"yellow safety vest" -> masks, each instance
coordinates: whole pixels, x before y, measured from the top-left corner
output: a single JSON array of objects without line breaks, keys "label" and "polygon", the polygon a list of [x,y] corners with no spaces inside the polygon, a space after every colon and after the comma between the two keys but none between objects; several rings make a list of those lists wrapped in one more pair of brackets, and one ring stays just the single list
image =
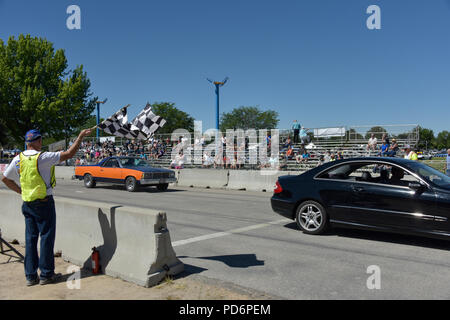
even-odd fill
[{"label": "yellow safety vest", "polygon": [[[43,199],[47,196],[47,187],[42,177],[39,172],[38,165],[38,160],[41,154],[41,153],[31,156],[27,156],[22,153],[20,155],[19,169],[20,175],[21,193],[23,201],[27,202],[31,202],[36,200]],[[55,173],[55,169],[52,165],[51,172],[51,187],[53,188],[56,184]]]}]

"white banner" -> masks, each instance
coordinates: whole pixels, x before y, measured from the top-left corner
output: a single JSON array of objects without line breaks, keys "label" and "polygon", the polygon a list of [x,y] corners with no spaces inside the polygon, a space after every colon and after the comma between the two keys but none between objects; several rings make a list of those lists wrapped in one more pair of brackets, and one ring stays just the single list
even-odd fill
[{"label": "white banner", "polygon": [[99,139],[101,144],[102,143],[109,141],[115,142],[115,136],[111,136],[109,137],[100,137]]},{"label": "white banner", "polygon": [[346,131],[345,127],[342,127],[338,128],[326,128],[314,129],[314,137],[317,138],[337,137],[344,137],[346,133]]}]

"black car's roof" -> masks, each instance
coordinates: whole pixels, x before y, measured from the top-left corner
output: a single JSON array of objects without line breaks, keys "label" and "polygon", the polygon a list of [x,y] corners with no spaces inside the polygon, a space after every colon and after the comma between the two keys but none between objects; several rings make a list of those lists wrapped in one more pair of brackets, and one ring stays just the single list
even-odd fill
[{"label": "black car's roof", "polygon": [[386,162],[395,164],[409,168],[411,167],[408,165],[417,161],[414,161],[402,158],[386,157],[357,157],[355,158],[346,158],[344,159],[327,162],[320,166],[310,170],[309,173],[314,174],[319,171],[321,171],[329,167],[330,167],[334,166],[338,164],[342,164],[348,162],[358,162],[356,161],[365,162],[372,162],[370,161],[379,162]]},{"label": "black car's roof", "polygon": [[391,162],[397,164],[406,164],[412,161],[413,160],[403,159],[405,158],[386,157],[359,157],[355,158],[348,158],[336,161],[342,162],[349,161],[378,161]]}]

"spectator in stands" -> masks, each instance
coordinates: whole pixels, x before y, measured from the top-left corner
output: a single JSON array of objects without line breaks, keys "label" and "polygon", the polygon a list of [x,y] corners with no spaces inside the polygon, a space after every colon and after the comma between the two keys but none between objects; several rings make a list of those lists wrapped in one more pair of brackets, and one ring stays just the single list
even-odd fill
[{"label": "spectator in stands", "polygon": [[308,150],[303,149],[303,151],[296,156],[296,160],[297,164],[299,164],[303,162],[307,162],[309,160],[310,156],[310,154],[306,151]]},{"label": "spectator in stands", "polygon": [[222,152],[218,152],[215,154],[214,161],[214,168],[221,167],[224,165],[223,162],[223,156],[221,156]]},{"label": "spectator in stands", "polygon": [[382,144],[380,148],[380,153],[378,155],[383,157],[388,155],[389,150],[389,146],[386,141],[387,140],[382,140]]},{"label": "spectator in stands", "polygon": [[396,138],[392,139],[392,145],[390,145],[389,150],[387,154],[388,157],[395,157],[399,149],[399,148]]},{"label": "spectator in stands", "polygon": [[385,133],[383,133],[382,138],[382,143],[385,142],[386,142],[387,145],[390,145],[389,139],[387,134]]},{"label": "spectator in stands", "polygon": [[287,169],[287,158],[285,157],[280,157],[279,159],[279,163],[278,170],[283,170]]},{"label": "spectator in stands", "polygon": [[342,153],[342,152],[339,151],[337,154],[337,160],[341,160],[345,158],[344,157]]},{"label": "spectator in stands", "polygon": [[286,152],[286,160],[291,160],[294,156],[293,152],[295,151],[293,150],[292,146],[289,146]]},{"label": "spectator in stands", "polygon": [[299,137],[300,127],[301,127],[297,120],[294,120],[292,127],[294,140],[294,144],[298,143],[299,141]]},{"label": "spectator in stands", "polygon": [[206,152],[203,155],[203,165],[201,165],[205,168],[210,168],[213,164],[214,163],[213,158],[208,154],[210,153]]},{"label": "spectator in stands", "polygon": [[283,149],[286,149],[290,146],[292,146],[292,141],[290,137],[291,136],[288,136],[283,145]]},{"label": "spectator in stands", "polygon": [[331,160],[331,156],[330,151],[327,151],[324,156],[324,163],[330,162]]},{"label": "spectator in stands", "polygon": [[81,159],[78,157],[77,157],[75,162],[75,166],[79,166],[81,163]]},{"label": "spectator in stands", "polygon": [[277,165],[276,167],[278,161],[278,157],[276,155],[272,155],[269,159],[268,163],[270,168],[275,169],[276,169]]},{"label": "spectator in stands", "polygon": [[181,150],[178,155],[175,156],[175,159],[172,160],[170,167],[176,169],[183,169],[186,161],[186,156],[184,155],[182,150]]},{"label": "spectator in stands", "polygon": [[404,157],[405,159],[417,161],[418,159],[418,155],[411,149],[410,145],[405,145],[404,149],[405,155]]},{"label": "spectator in stands", "polygon": [[307,132],[309,129],[302,126],[300,130],[300,136],[301,142],[304,146],[304,144],[308,144],[309,142],[309,137],[307,133]]},{"label": "spectator in stands", "polygon": [[450,149],[447,150],[446,165],[446,172],[447,176],[450,176]]},{"label": "spectator in stands", "polygon": [[317,166],[320,166],[325,163],[324,155],[320,155],[319,160]]},{"label": "spectator in stands", "polygon": [[367,151],[371,151],[370,150],[374,151],[376,150],[377,142],[377,137],[376,139],[375,134],[372,133],[371,136],[368,141],[367,147]]}]

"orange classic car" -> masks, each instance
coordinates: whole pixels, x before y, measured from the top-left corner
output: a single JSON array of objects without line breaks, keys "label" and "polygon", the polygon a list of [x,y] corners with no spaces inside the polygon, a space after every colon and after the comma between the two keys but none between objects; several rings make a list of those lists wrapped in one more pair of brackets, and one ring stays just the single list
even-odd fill
[{"label": "orange classic car", "polygon": [[152,168],[145,160],[135,157],[110,157],[105,159],[96,165],[77,166],[75,169],[75,179],[84,180],[85,187],[90,188],[95,187],[97,182],[103,182],[119,184],[124,184],[127,191],[131,192],[136,191],[139,186],[156,186],[158,190],[162,191],[167,190],[169,183],[173,183],[177,181],[175,176],[175,172],[171,170],[160,168]]}]

